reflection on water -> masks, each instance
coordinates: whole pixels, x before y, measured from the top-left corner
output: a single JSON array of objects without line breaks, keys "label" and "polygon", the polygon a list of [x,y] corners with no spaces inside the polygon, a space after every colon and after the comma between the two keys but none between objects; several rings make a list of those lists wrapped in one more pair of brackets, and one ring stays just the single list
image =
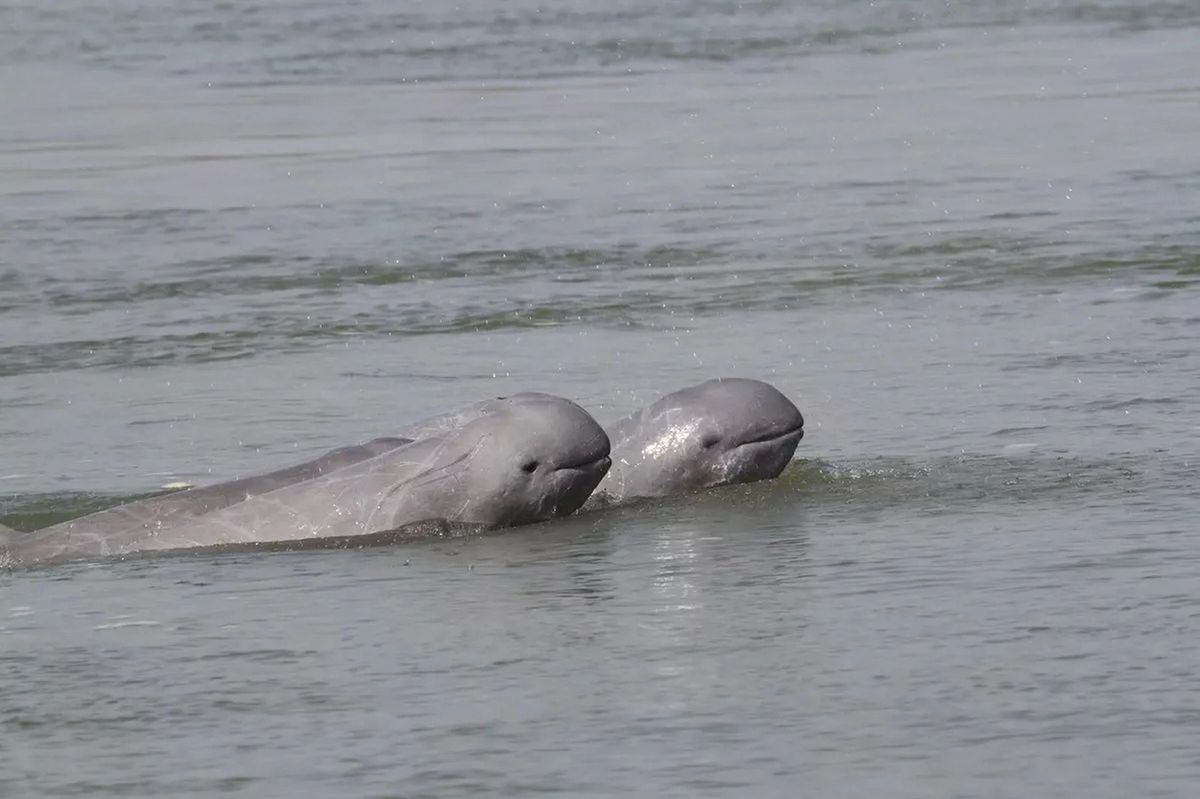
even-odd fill
[{"label": "reflection on water", "polygon": [[668,614],[675,612],[697,610],[703,607],[699,589],[690,578],[694,571],[692,564],[697,557],[694,540],[689,537],[668,537],[659,535],[655,543],[655,559],[656,575],[653,582],[654,590],[663,603],[659,610]]}]

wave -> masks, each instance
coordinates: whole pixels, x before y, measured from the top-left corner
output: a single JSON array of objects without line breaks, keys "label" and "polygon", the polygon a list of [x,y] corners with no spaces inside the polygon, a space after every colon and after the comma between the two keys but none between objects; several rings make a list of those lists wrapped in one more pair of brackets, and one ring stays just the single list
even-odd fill
[{"label": "wave", "polygon": [[669,4],[567,2],[553,5],[468,3],[397,10],[388,4],[359,3],[349,12],[339,4],[276,7],[258,1],[213,9],[212,5],[183,2],[161,7],[122,0],[102,6],[84,5],[46,11],[32,3],[17,3],[11,24],[0,26],[0,56],[16,61],[77,60],[111,69],[200,77],[218,85],[254,86],[322,82],[428,82],[446,80],[540,79],[583,74],[621,74],[667,68],[678,62],[767,62],[829,52],[883,53],[941,46],[951,31],[1006,31],[1035,26],[1076,27],[1089,36],[1200,26],[1200,7],[1184,0],[1028,3],[1023,0],[992,0],[970,3],[897,3],[888,5],[823,1],[797,8],[770,0],[738,3],[721,0]]},{"label": "wave", "polygon": [[[375,262],[333,259],[239,256],[204,264],[178,264],[156,280],[107,275],[94,279],[28,278],[0,289],[0,306],[30,318],[28,330],[45,329],[46,318],[63,317],[62,330],[93,330],[93,336],[53,341],[14,341],[0,348],[0,376],[90,368],[124,368],[234,360],[267,353],[305,351],[347,339],[472,333],[566,326],[620,329],[687,329],[691,320],[752,311],[783,311],[844,303],[848,294],[861,298],[905,292],[983,291],[1020,285],[1061,288],[1073,282],[1121,276],[1142,293],[1194,291],[1200,283],[1200,250],[1185,246],[1145,249],[1123,255],[1066,257],[993,237],[969,237],[921,246],[873,245],[863,263],[796,255],[755,256],[730,247],[531,248],[464,251],[439,258]],[[130,308],[139,309],[131,328]]]}]

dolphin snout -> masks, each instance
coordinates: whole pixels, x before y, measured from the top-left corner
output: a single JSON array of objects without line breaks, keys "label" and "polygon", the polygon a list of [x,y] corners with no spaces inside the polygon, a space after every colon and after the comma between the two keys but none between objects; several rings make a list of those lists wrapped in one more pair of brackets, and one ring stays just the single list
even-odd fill
[{"label": "dolphin snout", "polygon": [[773,429],[754,437],[749,437],[741,441],[735,446],[744,447],[759,445],[770,445],[789,442],[793,439],[798,442],[804,435],[803,420],[799,420],[794,424],[781,429]]}]

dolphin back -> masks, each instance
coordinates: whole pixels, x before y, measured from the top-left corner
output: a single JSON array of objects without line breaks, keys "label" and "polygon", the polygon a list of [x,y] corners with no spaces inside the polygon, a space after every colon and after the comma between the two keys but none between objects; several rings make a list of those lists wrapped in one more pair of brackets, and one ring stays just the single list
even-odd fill
[{"label": "dolphin back", "polygon": [[167,531],[128,543],[128,552],[237,545],[297,542],[326,539],[348,539],[385,532],[401,525],[444,518],[437,507],[422,501],[422,486],[447,474],[447,464],[441,459],[447,448],[446,440],[436,438],[408,443],[329,473],[271,491],[187,521]]},{"label": "dolphin back", "polygon": [[557,401],[561,399],[541,392],[520,392],[515,394],[480,401],[456,410],[430,417],[401,428],[399,435],[409,439],[418,440],[449,435],[482,418],[505,412],[515,403]]},{"label": "dolphin back", "polygon": [[362,444],[335,449],[312,460],[265,474],[130,502],[23,535],[0,525],[0,552],[7,552],[9,561],[24,563],[41,563],[80,557],[122,554],[144,548],[167,548],[162,546],[138,547],[137,542],[169,541],[173,530],[230,507],[290,486],[302,484],[393,450],[411,442],[405,438],[379,438]]}]

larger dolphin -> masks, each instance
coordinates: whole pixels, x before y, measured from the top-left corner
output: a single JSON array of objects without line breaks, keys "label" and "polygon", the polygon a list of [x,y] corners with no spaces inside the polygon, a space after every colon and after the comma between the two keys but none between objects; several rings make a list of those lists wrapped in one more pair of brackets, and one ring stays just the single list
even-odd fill
[{"label": "larger dolphin", "polygon": [[523,394],[491,402],[490,412],[423,440],[383,439],[331,453],[314,461],[264,476],[134,503],[23,535],[7,532],[8,546],[0,550],[0,562],[12,566],[158,550],[312,540],[362,539],[426,520],[480,528],[496,528],[539,521],[571,513],[582,505],[609,468],[609,442],[603,430],[582,408],[566,400],[543,394]]}]

